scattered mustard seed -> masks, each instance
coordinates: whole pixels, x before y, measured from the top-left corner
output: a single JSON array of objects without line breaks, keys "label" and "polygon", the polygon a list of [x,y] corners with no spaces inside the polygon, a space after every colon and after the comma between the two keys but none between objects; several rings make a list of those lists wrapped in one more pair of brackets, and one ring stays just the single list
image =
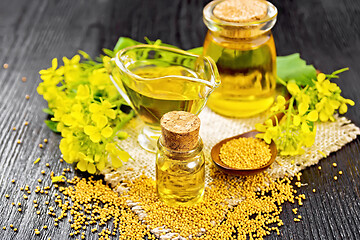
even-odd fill
[{"label": "scattered mustard seed", "polygon": [[21,206],[21,204],[22,203],[18,202],[18,206]]},{"label": "scattered mustard seed", "polygon": [[63,161],[62,157],[59,161],[62,163]]},{"label": "scattered mustard seed", "polygon": [[10,224],[10,228],[13,228],[13,224]]},{"label": "scattered mustard seed", "polygon": [[48,163],[44,164],[47,166],[45,167],[50,167],[50,164]]},{"label": "scattered mustard seed", "polygon": [[311,190],[315,193],[316,191],[316,189]]},{"label": "scattered mustard seed", "polygon": [[16,127],[13,127],[12,130],[15,131],[16,131]]},{"label": "scattered mustard seed", "polygon": [[40,213],[39,209],[38,211],[35,212],[39,215]]},{"label": "scattered mustard seed", "polygon": [[48,228],[46,224],[45,226],[44,224],[43,229],[47,229]]},{"label": "scattered mustard seed", "polygon": [[333,165],[332,163],[333,167],[337,167],[337,163],[333,163]]},{"label": "scattered mustard seed", "polygon": [[341,175],[344,173],[341,171],[338,172],[340,176]]},{"label": "scattered mustard seed", "polygon": [[20,138],[19,140],[18,138],[17,143],[20,144],[21,142]]},{"label": "scattered mustard seed", "polygon": [[4,63],[3,66],[4,69],[6,69],[10,66],[6,63]]},{"label": "scattered mustard seed", "polygon": [[22,77],[21,81],[22,79],[22,82],[26,82],[27,80],[27,78],[26,77]]},{"label": "scattered mustard seed", "polygon": [[321,170],[322,169],[321,166],[318,166],[318,169]]},{"label": "scattered mustard seed", "polygon": [[45,174],[45,170],[42,170],[41,173],[42,174],[44,175]]},{"label": "scattered mustard seed", "polygon": [[43,144],[39,144],[39,147],[42,148],[43,148]]},{"label": "scattered mustard seed", "polygon": [[13,232],[17,232],[18,229],[16,228],[12,229],[15,231]]},{"label": "scattered mustard seed", "polygon": [[24,124],[26,126],[28,126],[29,122],[27,121],[25,121]]},{"label": "scattered mustard seed", "polygon": [[14,183],[15,183],[15,179],[12,179],[11,182]]},{"label": "scattered mustard seed", "polygon": [[338,178],[337,176],[334,176],[334,177],[335,182]]},{"label": "scattered mustard seed", "polygon": [[48,139],[46,137],[43,141],[44,143],[48,143]]},{"label": "scattered mustard seed", "polygon": [[7,194],[5,194],[5,197],[7,198],[11,197]]},{"label": "scattered mustard seed", "polygon": [[295,209],[292,209],[293,212],[296,216],[298,209],[298,208],[293,208]]},{"label": "scattered mustard seed", "polygon": [[23,210],[20,208],[18,208],[18,211],[21,212]]},{"label": "scattered mustard seed", "polygon": [[6,230],[6,226],[3,226],[3,230]]},{"label": "scattered mustard seed", "polygon": [[15,202],[12,202],[12,205],[15,206]]},{"label": "scattered mustard seed", "polygon": [[31,96],[27,95],[25,96],[26,100],[29,100],[31,98],[29,97]]},{"label": "scattered mustard seed", "polygon": [[42,179],[38,179],[38,182],[41,183],[42,181]]}]

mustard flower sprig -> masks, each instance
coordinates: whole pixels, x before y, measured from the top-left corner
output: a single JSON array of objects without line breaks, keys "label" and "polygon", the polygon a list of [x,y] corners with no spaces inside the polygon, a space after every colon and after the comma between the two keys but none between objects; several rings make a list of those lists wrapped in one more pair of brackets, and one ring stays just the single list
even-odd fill
[{"label": "mustard flower sprig", "polygon": [[320,122],[335,121],[334,114],[338,113],[342,114],[347,113],[348,105],[353,106],[355,104],[352,100],[341,97],[341,90],[337,84],[330,80],[339,77],[336,75],[348,69],[342,69],[329,75],[319,73],[315,79],[311,80],[313,83],[304,86],[300,85],[295,81],[287,81],[286,86],[287,90],[291,95],[290,99],[286,100],[283,96],[278,96],[275,104],[270,110],[273,114],[284,113],[284,117],[279,121],[277,118],[274,126],[271,119],[266,120],[264,124],[256,124],[255,127],[261,133],[256,136],[268,143],[274,141],[281,155],[296,155],[305,153],[305,148],[314,145],[316,133],[316,122]]},{"label": "mustard flower sprig", "polygon": [[120,129],[134,116],[133,110],[127,113],[122,110],[127,105],[118,93],[115,87],[110,80],[109,75],[109,69],[104,66],[110,66],[110,57],[106,56],[102,56],[99,62],[95,62],[86,53],[80,52],[87,60],[82,62],[79,54],[70,59],[63,57],[64,66],[58,66],[58,61],[56,58],[52,60],[52,67],[40,71],[40,76],[43,81],[39,85],[37,89],[38,93],[43,96],[48,103],[49,109],[45,111],[53,116],[48,124],[56,131],[60,132],[62,137],[59,147],[63,155],[63,159],[68,163],[76,163],[77,168],[82,171],[86,171],[92,174],[102,170],[108,165],[117,168],[129,159],[129,154],[120,148],[117,144],[116,139],[124,140],[128,135]]}]

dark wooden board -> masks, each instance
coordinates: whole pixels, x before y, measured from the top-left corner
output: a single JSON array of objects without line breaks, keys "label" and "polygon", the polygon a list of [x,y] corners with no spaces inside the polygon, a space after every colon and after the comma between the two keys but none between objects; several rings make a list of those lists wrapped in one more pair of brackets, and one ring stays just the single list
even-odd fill
[{"label": "dark wooden board", "polygon": [[[49,190],[49,196],[38,197],[33,192],[26,202],[22,197],[23,193],[19,188],[28,184],[32,190],[38,185],[37,178],[43,178],[43,186],[51,183],[49,177],[43,177],[40,170],[59,172],[68,165],[58,161],[61,154],[58,148],[60,137],[49,130],[43,122],[47,116],[40,110],[46,106],[46,102],[36,93],[36,88],[40,81],[38,73],[40,69],[49,67],[52,58],[65,56],[72,57],[79,48],[94,56],[98,55],[103,47],[112,48],[119,36],[127,36],[140,41],[146,36],[153,40],[159,39],[186,49],[201,46],[207,29],[202,22],[202,9],[208,1],[187,0],[161,1],[121,0],[31,0],[0,0],[0,195],[0,239],[69,239],[70,225],[64,221],[57,228],[53,227],[52,220],[46,215],[43,203],[53,194],[53,190]],[[300,51],[302,57],[326,73],[344,67],[350,67],[350,71],[342,74],[338,83],[343,90],[343,95],[354,100],[357,106],[348,109],[347,117],[360,127],[359,93],[360,89],[360,2],[356,0],[302,0],[273,0],[279,11],[278,21],[273,31],[279,56]],[[309,183],[299,191],[306,194],[307,198],[300,210],[303,220],[297,223],[293,221],[292,205],[285,203],[281,217],[286,225],[280,228],[281,236],[273,234],[266,239],[360,239],[360,137],[320,162],[321,172],[314,166],[303,171],[303,182]],[[38,216],[33,208],[33,199],[41,199],[40,209],[43,213]],[[35,237],[34,230],[45,224],[50,228]],[[11,206],[11,201],[22,202],[22,213],[18,212],[16,207]],[[50,142],[41,150],[37,145],[46,137]],[[333,177],[341,169],[344,174],[335,182]],[[98,236],[87,231],[87,239],[97,239]],[[18,228],[17,234],[10,230],[9,223]],[[33,161],[40,156],[41,162],[34,166]],[[1,68],[4,63],[10,64],[8,69]],[[332,168],[332,162],[337,162],[338,168]],[[20,79],[24,76],[28,78],[24,84]],[[5,199],[4,194],[10,194],[10,199]],[[50,169],[45,166],[46,162],[50,163]],[[30,95],[30,100],[25,99],[26,94]],[[12,184],[10,179],[16,179],[16,183]],[[1,230],[2,226],[7,226],[7,230]],[[21,139],[21,144],[16,143],[17,139]],[[29,122],[28,126],[23,125],[25,121]],[[316,193],[311,192],[313,188],[317,189]]]}]

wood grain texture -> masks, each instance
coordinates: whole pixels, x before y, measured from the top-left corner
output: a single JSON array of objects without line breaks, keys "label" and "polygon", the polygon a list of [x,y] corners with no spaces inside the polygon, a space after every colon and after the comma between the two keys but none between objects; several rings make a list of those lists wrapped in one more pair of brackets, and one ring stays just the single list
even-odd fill
[{"label": "wood grain texture", "polygon": [[[0,229],[0,239],[69,239],[70,224],[64,221],[54,228],[52,218],[47,216],[44,203],[55,193],[51,189],[48,195],[38,196],[32,192],[27,201],[22,198],[23,192],[18,189],[28,184],[32,190],[38,185],[44,186],[50,184],[50,178],[40,173],[42,169],[60,174],[67,164],[58,162],[61,154],[58,148],[60,137],[49,130],[43,122],[47,116],[40,110],[47,105],[36,92],[36,88],[40,81],[38,71],[49,66],[52,58],[65,56],[72,57],[79,48],[94,56],[98,55],[103,47],[112,48],[119,36],[127,36],[140,41],[146,36],[153,40],[159,39],[186,49],[201,46],[207,29],[202,21],[202,9],[208,1],[186,0],[162,1],[120,0],[47,0],[22,1],[18,0],[0,0],[0,166],[0,227],[7,226],[7,230]],[[302,0],[273,0],[279,11],[278,21],[273,31],[279,56],[299,51],[302,57],[326,73],[344,67],[350,67],[350,71],[342,74],[338,83],[343,90],[343,95],[354,100],[357,105],[349,109],[347,117],[360,127],[360,63],[360,2],[356,0]],[[285,204],[281,216],[285,224],[280,230],[281,235],[272,234],[266,239],[360,239],[360,137],[320,162],[321,170],[316,167],[309,168],[303,171],[303,181],[308,184],[299,190],[308,197],[299,211],[303,218],[302,222],[294,223],[293,205]],[[40,201],[39,208],[42,214],[36,216],[32,202],[35,198]],[[48,230],[42,230],[40,236],[35,236],[34,229],[46,225],[50,226]],[[13,201],[22,203],[22,213],[17,212],[17,207],[10,206]],[[47,137],[49,141],[42,150],[37,145]],[[344,174],[335,182],[333,177],[340,169]],[[99,239],[88,230],[86,239]],[[19,229],[16,234],[9,228],[10,223]],[[33,161],[40,156],[42,160],[34,166]],[[9,68],[4,70],[1,66],[8,62]],[[20,79],[24,76],[28,78],[24,84]],[[337,169],[332,166],[332,162],[337,162]],[[44,180],[41,184],[37,182],[38,177]],[[4,194],[10,194],[10,199],[5,199]],[[50,163],[50,169],[45,166],[46,162]],[[30,95],[30,100],[25,99],[26,94]],[[16,183],[12,184],[10,179],[16,179]],[[29,122],[28,126],[23,125],[25,121]],[[19,138],[22,144],[15,143]]]}]

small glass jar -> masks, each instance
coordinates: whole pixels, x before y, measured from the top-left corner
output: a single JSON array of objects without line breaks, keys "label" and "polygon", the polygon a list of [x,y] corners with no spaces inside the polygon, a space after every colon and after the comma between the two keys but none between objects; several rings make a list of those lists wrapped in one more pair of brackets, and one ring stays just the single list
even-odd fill
[{"label": "small glass jar", "polygon": [[158,148],[156,160],[156,185],[157,193],[160,199],[167,204],[173,206],[189,206],[200,202],[203,198],[205,186],[205,159],[203,151],[203,144],[201,138],[199,137],[198,143],[195,148],[185,151],[176,151],[163,145],[161,136],[158,141]]},{"label": "small glass jar", "polygon": [[200,119],[195,115],[191,113],[182,111],[172,111],[163,115],[160,121],[161,129],[161,133],[157,145],[158,147],[156,159],[156,186],[158,197],[167,204],[173,206],[190,206],[202,200],[204,194],[205,184],[205,159],[203,151],[203,144],[199,135],[200,125]]},{"label": "small glass jar", "polygon": [[271,29],[275,24],[277,15],[277,11],[276,7],[267,1],[259,0],[254,0],[250,1],[244,0],[216,0],[209,3],[203,10],[203,16],[204,22],[209,30],[206,36],[204,44],[204,54],[213,58],[217,65],[221,78],[222,83],[209,97],[207,105],[216,112],[223,115],[233,117],[250,117],[266,110],[272,105],[275,96],[276,78],[276,54],[275,45]]}]

